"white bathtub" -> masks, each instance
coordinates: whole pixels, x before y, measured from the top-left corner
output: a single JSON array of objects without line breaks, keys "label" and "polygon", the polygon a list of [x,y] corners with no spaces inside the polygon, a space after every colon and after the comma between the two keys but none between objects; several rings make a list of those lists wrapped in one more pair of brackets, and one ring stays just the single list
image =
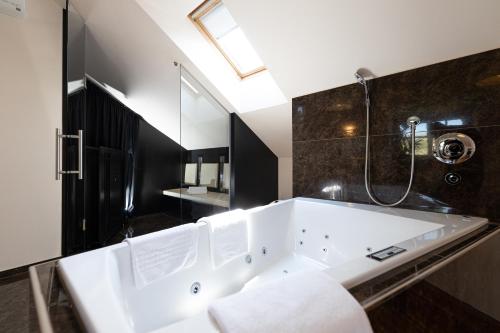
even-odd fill
[{"label": "white bathtub", "polygon": [[[207,317],[206,306],[214,299],[304,270],[324,270],[348,288],[352,287],[458,238],[463,236],[487,223],[487,219],[398,209],[311,199],[298,198],[248,210],[251,264],[241,257],[216,270],[212,268],[209,252],[208,226],[203,223],[200,227],[199,254],[197,262],[193,267],[163,279],[140,290],[135,288],[131,269],[128,244],[124,243],[61,259],[58,266],[61,277],[71,296],[84,325],[89,332],[217,332]],[[369,251],[376,252],[391,246],[395,246],[407,250],[384,261],[378,261],[366,257]],[[201,290],[195,294],[190,291],[194,282],[200,283]]]}]

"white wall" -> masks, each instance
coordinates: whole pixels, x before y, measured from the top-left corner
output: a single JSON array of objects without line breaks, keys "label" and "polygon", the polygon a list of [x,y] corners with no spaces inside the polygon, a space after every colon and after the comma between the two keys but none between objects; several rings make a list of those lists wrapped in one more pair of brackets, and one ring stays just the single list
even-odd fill
[{"label": "white wall", "polygon": [[278,193],[279,199],[288,199],[293,197],[293,164],[292,157],[280,157],[278,160]]},{"label": "white wall", "polygon": [[0,15],[0,45],[2,45],[0,68],[0,150],[2,154],[0,162],[0,271],[55,257],[61,255],[61,181],[55,181],[55,127],[61,127],[62,33],[62,9],[52,0],[27,0],[27,16],[21,19]]},{"label": "white wall", "polygon": [[253,112],[243,113],[239,115],[244,121],[258,136],[278,157],[292,157],[292,102],[281,105]]}]

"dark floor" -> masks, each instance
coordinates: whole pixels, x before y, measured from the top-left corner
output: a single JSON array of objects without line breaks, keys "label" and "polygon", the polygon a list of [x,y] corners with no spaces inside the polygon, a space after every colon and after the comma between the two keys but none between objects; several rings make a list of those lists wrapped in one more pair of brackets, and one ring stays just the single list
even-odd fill
[{"label": "dark floor", "polygon": [[29,332],[29,302],[30,296],[28,271],[25,269],[19,272],[16,272],[7,276],[0,277],[0,332],[7,333]]}]

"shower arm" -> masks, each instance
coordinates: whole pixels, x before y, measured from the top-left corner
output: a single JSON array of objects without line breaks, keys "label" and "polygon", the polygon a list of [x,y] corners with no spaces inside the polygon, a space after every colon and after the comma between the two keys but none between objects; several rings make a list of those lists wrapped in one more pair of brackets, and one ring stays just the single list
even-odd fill
[{"label": "shower arm", "polygon": [[369,169],[370,147],[370,101],[368,87],[366,82],[360,74],[356,73],[355,76],[358,82],[363,85],[365,94],[366,118],[366,133],[365,156],[365,186],[367,193],[372,201],[381,206],[392,207],[402,203],[407,197],[410,191],[413,182],[415,161],[415,138],[416,126],[420,123],[420,119],[416,116],[412,116],[407,119],[407,125],[410,126],[411,132],[411,166],[410,177],[405,194],[397,201],[393,203],[384,203],[378,200],[371,192],[369,178]]}]

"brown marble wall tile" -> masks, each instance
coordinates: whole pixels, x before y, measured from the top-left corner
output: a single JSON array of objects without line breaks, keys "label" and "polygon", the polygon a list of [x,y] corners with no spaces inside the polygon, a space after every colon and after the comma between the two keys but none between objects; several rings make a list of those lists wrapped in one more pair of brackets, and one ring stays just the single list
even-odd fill
[{"label": "brown marble wall tile", "polygon": [[[400,207],[426,209],[489,217],[495,219],[500,217],[497,204],[500,200],[500,178],[497,174],[500,166],[500,157],[491,152],[500,152],[500,126],[464,129],[459,132],[469,135],[477,144],[476,154],[467,162],[456,165],[447,165],[436,160],[431,153],[430,146],[432,139],[450,131],[432,131],[421,137],[421,147],[418,151],[421,155],[416,155],[414,182],[409,197]],[[402,196],[408,183],[409,175],[410,157],[408,148],[402,148],[404,141],[408,147],[407,139],[397,135],[389,136],[375,136],[371,138],[372,145],[371,162],[371,183],[374,192],[380,200],[387,202],[393,202]],[[448,172],[453,172],[461,176],[462,181],[456,185],[449,185],[444,181],[444,177]],[[380,149],[376,147],[385,147]]]},{"label": "brown marble wall tile", "polygon": [[300,196],[356,202],[367,202],[368,197],[362,185],[362,176],[364,161],[360,157],[362,154],[362,138],[358,138],[349,139],[339,139],[296,142],[293,146],[293,163],[294,193],[300,193]]},{"label": "brown marble wall tile", "polygon": [[363,91],[359,85],[350,85],[342,87],[296,98],[292,100],[292,125],[293,141],[322,140],[337,138],[350,137],[364,135],[365,118],[364,113],[364,95]]},{"label": "brown marble wall tile", "polygon": [[[476,154],[468,161],[458,165],[447,165],[436,160],[431,153],[430,146],[432,139],[450,131],[433,131],[419,137],[419,155],[416,156],[414,181],[410,194],[400,207],[489,217],[494,220],[500,218],[499,204],[500,198],[500,178],[497,173],[500,168],[500,157],[491,152],[500,152],[500,126],[464,129],[460,131],[474,139],[477,145]],[[294,142],[293,149],[294,157],[293,161],[294,195],[326,199],[366,203],[371,203],[364,187],[364,157],[365,137],[357,137],[328,140],[306,141]],[[370,172],[372,193],[382,202],[394,202],[403,195],[408,185],[410,161],[408,138],[400,135],[385,135],[370,137],[371,147]],[[458,185],[449,185],[443,179],[448,172],[454,172],[461,176],[462,180]]]},{"label": "brown marble wall tile", "polygon": [[[500,85],[497,77],[500,73],[500,48],[491,51],[415,69],[379,78],[369,81],[372,106],[371,115],[371,134],[397,134],[406,129],[406,120],[409,116],[418,115],[426,126],[419,126],[418,131],[439,130],[448,130],[471,127],[500,125]],[[358,83],[304,96],[293,99],[293,141],[299,141],[358,136],[365,134],[365,113],[363,89]]]},{"label": "brown marble wall tile", "polygon": [[[500,49],[478,54],[375,79],[370,82],[372,102],[371,119],[371,182],[373,191],[380,200],[388,202],[397,200],[405,192],[409,176],[410,162],[408,132],[405,120],[412,115],[418,115],[422,121],[417,129],[418,143],[414,183],[408,199],[399,207],[484,216],[494,219],[500,219],[500,181],[496,171],[500,169],[500,158],[493,153],[500,151],[500,89],[500,81],[493,76],[500,75]],[[362,86],[354,84],[293,99],[293,179],[294,196],[300,196],[369,203],[369,199],[364,188],[365,113]],[[455,131],[464,133],[476,140],[477,152],[472,159],[460,165],[450,166],[437,161],[431,154],[432,139],[446,133]],[[449,172],[456,172],[463,178],[459,185],[449,185],[444,180],[444,175]]]}]

